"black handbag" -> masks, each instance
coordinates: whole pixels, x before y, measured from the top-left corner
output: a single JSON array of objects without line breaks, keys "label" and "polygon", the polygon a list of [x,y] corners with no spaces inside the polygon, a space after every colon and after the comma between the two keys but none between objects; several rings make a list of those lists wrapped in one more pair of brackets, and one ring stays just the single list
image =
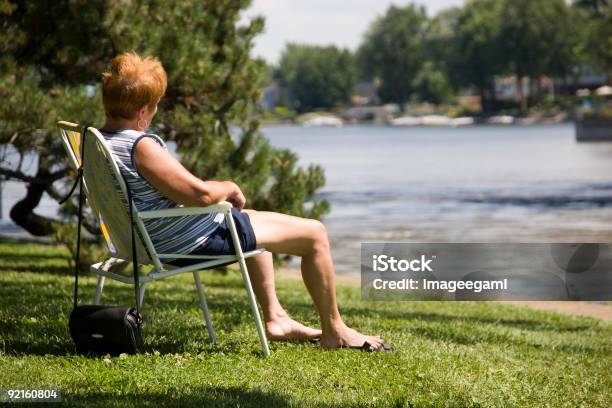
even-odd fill
[{"label": "black handbag", "polygon": [[66,200],[74,191],[76,184],[80,182],[79,193],[77,241],[75,265],[74,304],[68,323],[71,335],[78,354],[88,354],[101,355],[105,354],[118,355],[122,353],[135,354],[141,351],[143,346],[143,339],[142,330],[143,322],[140,312],[139,301],[140,291],[138,266],[131,195],[126,181],[132,240],[132,251],[136,307],[123,307],[96,305],[78,305],[78,287],[81,228],[82,220],[83,186],[83,165],[85,158],[85,137],[88,126],[84,126],[81,141],[81,164],[78,170],[77,178],[69,194],[62,202]]}]

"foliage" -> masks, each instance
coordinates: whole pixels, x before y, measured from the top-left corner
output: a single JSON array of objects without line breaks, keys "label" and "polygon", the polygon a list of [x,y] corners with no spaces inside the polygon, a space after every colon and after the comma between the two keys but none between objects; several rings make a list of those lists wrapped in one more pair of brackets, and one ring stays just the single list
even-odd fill
[{"label": "foliage", "polygon": [[[511,406],[515,407],[556,406],[608,407],[612,405],[611,348],[612,324],[601,320],[555,314],[491,302],[361,302],[359,287],[339,286],[338,299],[348,324],[379,335],[397,347],[396,353],[370,354],[352,350],[326,352],[311,344],[271,343],[271,357],[263,358],[239,272],[234,270],[225,275],[201,273],[219,342],[216,346],[209,342],[190,273],[149,284],[144,301],[145,355],[91,358],[74,355],[66,321],[72,305],[72,280],[67,250],[49,246],[0,242],[0,367],[3,388],[59,388],[63,405],[111,407],[176,405],[184,407],[223,406],[310,406],[315,407],[380,406]],[[282,278],[277,280],[278,295],[294,318],[316,326],[318,317],[301,282]],[[129,285],[107,280],[102,301],[108,304],[127,305],[133,303],[133,290]],[[91,299],[95,286],[94,276],[80,278],[82,299]]]},{"label": "foliage", "polygon": [[[46,3],[0,0],[0,95],[4,99],[0,109],[0,146],[15,148],[18,160],[0,162],[0,176],[28,184],[28,194],[10,213],[14,220],[35,235],[52,235],[56,225],[33,212],[44,192],[57,199],[62,195],[67,173],[65,156],[58,139],[55,123],[58,119],[102,125],[103,115],[98,84],[100,75],[115,54],[129,50],[158,57],[168,72],[169,86],[153,130],[176,142],[184,164],[203,179],[232,179],[240,185],[251,208],[287,212],[295,215],[319,218],[328,208],[327,202],[315,200],[314,193],[325,183],[321,167],[297,168],[297,156],[288,150],[273,148],[259,132],[256,107],[265,70],[264,62],[250,57],[254,38],[263,30],[264,20],[259,17],[240,24],[241,11],[249,6],[250,0],[230,0],[165,2],[160,0],[140,1],[99,0],[85,1],[59,0],[51,8]],[[26,173],[19,158],[31,152],[39,153],[37,174]],[[306,201],[312,201],[313,206],[305,207]]]},{"label": "foliage", "polygon": [[348,102],[355,86],[356,80],[356,70],[352,54],[347,49],[340,49],[334,46],[323,47],[319,46],[309,46],[289,43],[282,54],[277,73],[277,77],[283,85],[287,87],[291,95],[293,105],[300,113],[318,108],[329,108]]},{"label": "foliage", "polygon": [[584,118],[593,119],[612,120],[612,105],[603,105],[595,109],[587,109],[582,112],[582,117]]},{"label": "foliage", "polygon": [[359,66],[362,71],[362,76],[366,78],[376,78],[380,80],[379,95],[383,102],[392,102],[403,104],[407,102],[414,91],[413,80],[422,68],[425,61],[423,46],[427,30],[427,19],[424,8],[411,4],[404,7],[390,6],[385,15],[376,19],[370,26],[358,51]]},{"label": "foliage", "polygon": [[411,85],[414,90],[415,99],[422,101],[433,103],[437,105],[450,101],[452,93],[452,90],[443,71],[439,68],[431,61],[426,61],[413,80]]},{"label": "foliage", "polygon": [[588,24],[585,24],[586,36],[584,51],[594,66],[607,73],[609,82],[612,80],[612,2],[605,0],[580,0],[577,5],[587,11],[587,18]]},{"label": "foliage", "polygon": [[500,40],[502,61],[506,64],[507,69],[520,77],[526,76],[537,77],[546,74],[564,75],[571,66],[571,51],[573,47],[572,41],[574,37],[571,30],[572,24],[570,10],[563,0],[518,0],[514,1],[503,1]]},{"label": "foliage", "polygon": [[[386,102],[404,103],[410,99],[439,103],[450,95],[448,87],[457,92],[472,88],[478,92],[485,110],[496,110],[494,83],[495,77],[514,75],[519,80],[530,78],[533,85],[531,95],[536,102],[543,98],[539,83],[542,77],[558,78],[562,81],[578,75],[582,67],[592,65],[605,72],[612,71],[612,35],[611,4],[605,0],[584,0],[573,6],[562,0],[470,0],[462,7],[445,9],[432,18],[426,16],[423,9],[412,5],[401,7],[391,6],[385,14],[372,23],[358,51],[358,59],[363,78],[369,80],[380,80],[379,96]],[[517,98],[524,112],[528,100],[522,94],[522,87],[517,87]],[[583,9],[591,11],[584,14]]]},{"label": "foliage", "polygon": [[486,105],[486,100],[493,97],[493,77],[501,71],[500,54],[498,43],[500,33],[499,28],[501,24],[501,0],[474,0],[469,2],[460,10],[456,24],[455,39],[451,45],[449,53],[449,61],[451,81],[458,87],[465,87],[472,86],[478,89],[482,102]]},{"label": "foliage", "polygon": [[[568,75],[572,66],[575,35],[572,31],[572,17],[569,8],[564,0],[518,0],[514,1],[504,0],[502,8],[499,46],[500,50],[500,60],[507,73],[514,73],[520,84],[524,77],[539,78],[544,75]],[[517,95],[523,111],[527,109],[527,100],[523,95],[522,86],[517,86]]]}]

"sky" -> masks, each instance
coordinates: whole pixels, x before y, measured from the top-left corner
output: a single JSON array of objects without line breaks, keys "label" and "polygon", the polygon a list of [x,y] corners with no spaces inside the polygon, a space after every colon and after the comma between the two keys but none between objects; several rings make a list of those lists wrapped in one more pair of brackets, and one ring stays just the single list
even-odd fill
[{"label": "sky", "polygon": [[316,45],[336,45],[355,50],[361,41],[363,35],[372,21],[378,16],[383,15],[390,5],[402,6],[412,2],[425,6],[429,16],[433,15],[442,9],[463,4],[463,0],[398,0],[394,1],[388,0],[254,0],[251,8],[246,11],[242,18],[247,18],[254,15],[262,15],[266,18],[265,32],[257,38],[253,56],[262,57],[270,63],[277,63],[284,47],[287,42],[295,42]]}]

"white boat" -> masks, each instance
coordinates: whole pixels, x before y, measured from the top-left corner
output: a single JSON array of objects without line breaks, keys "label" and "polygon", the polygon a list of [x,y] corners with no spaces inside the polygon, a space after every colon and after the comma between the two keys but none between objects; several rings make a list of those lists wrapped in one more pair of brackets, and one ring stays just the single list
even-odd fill
[{"label": "white boat", "polygon": [[501,115],[497,116],[493,116],[488,119],[488,123],[493,124],[510,124],[514,123],[515,119],[513,116],[505,115]]},{"label": "white boat", "polygon": [[601,96],[611,96],[612,94],[612,87],[610,86],[605,85],[600,87],[595,90],[596,95]]},{"label": "white boat", "polygon": [[315,115],[310,117],[303,122],[302,126],[306,127],[317,126],[326,126],[339,127],[343,125],[343,121],[339,118],[334,116],[329,116]]},{"label": "white boat", "polygon": [[428,116],[423,116],[421,119],[421,124],[427,126],[446,126],[451,124],[452,119],[446,116],[440,115],[426,115]]},{"label": "white boat", "polygon": [[416,126],[421,125],[421,117],[407,116],[405,117],[401,117],[390,120],[390,124],[393,126]]},{"label": "white boat", "polygon": [[474,118],[472,117],[459,117],[451,119],[450,125],[453,126],[460,126],[473,125],[474,123]]}]

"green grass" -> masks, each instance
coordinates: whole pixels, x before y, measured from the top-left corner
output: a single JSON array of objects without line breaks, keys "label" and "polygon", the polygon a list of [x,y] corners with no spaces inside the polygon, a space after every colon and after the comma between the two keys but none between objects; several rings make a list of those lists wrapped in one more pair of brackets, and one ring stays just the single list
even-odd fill
[{"label": "green grass", "polygon": [[[347,322],[367,332],[377,333],[395,345],[398,352],[373,354],[352,350],[324,351],[313,345],[271,343],[272,357],[263,359],[240,276],[234,270],[226,275],[209,272],[202,273],[220,342],[214,346],[209,343],[190,274],[150,284],[144,301],[146,353],[135,356],[88,358],[74,355],[66,321],[71,308],[72,280],[68,253],[58,247],[0,241],[0,387],[59,388],[65,405],[122,406],[133,405],[216,406],[526,406],[612,407],[612,325],[601,321],[484,302],[361,302],[358,288],[338,287],[338,298]],[[301,282],[277,279],[280,298],[294,317],[314,325],[318,321]],[[104,292],[103,304],[130,305],[133,293],[130,286],[109,281]],[[93,294],[96,279],[89,275],[82,279],[82,293],[88,302]]]}]

